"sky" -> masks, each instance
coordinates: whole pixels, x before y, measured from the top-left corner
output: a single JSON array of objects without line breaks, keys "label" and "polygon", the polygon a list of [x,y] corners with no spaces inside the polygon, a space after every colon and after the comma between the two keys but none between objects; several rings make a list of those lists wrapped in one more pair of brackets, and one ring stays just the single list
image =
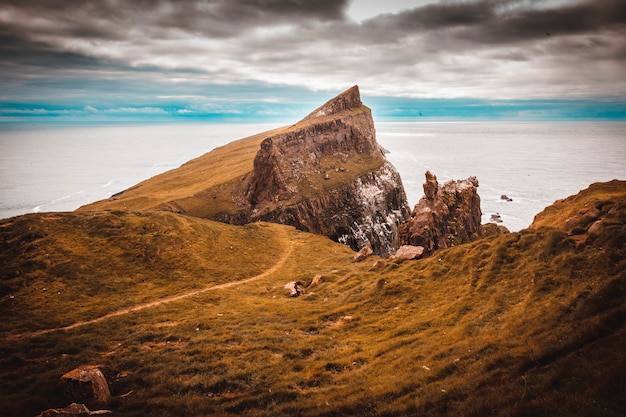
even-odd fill
[{"label": "sky", "polygon": [[626,119],[626,0],[132,0],[1,0],[0,5],[0,121],[154,121],[189,120],[241,122],[277,121],[294,122],[333,96],[357,84],[365,104],[372,108],[375,120],[533,119]]}]

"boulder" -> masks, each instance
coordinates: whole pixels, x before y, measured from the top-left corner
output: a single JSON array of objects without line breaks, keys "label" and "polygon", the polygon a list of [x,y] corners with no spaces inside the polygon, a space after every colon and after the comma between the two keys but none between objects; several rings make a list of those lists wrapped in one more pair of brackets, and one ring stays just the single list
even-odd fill
[{"label": "boulder", "polygon": [[602,220],[597,220],[591,225],[587,231],[588,234],[593,235],[598,235],[600,234],[602,230],[603,222]]},{"label": "boulder", "polygon": [[373,254],[373,249],[372,251],[371,245],[368,244],[363,247],[354,255],[353,260],[355,262],[360,262],[362,261]]},{"label": "boulder", "polygon": [[73,370],[65,374],[61,378],[61,383],[65,396],[70,400],[83,402],[90,405],[98,404],[102,405],[107,403],[111,400],[111,396],[108,382],[100,366],[85,366]]},{"label": "boulder", "polygon": [[284,285],[284,289],[288,291],[288,295],[292,297],[298,297],[304,293],[304,288],[303,288],[301,283],[299,282],[293,281]]},{"label": "boulder", "polygon": [[424,195],[413,209],[410,219],[399,227],[400,244],[405,245],[420,246],[424,248],[424,256],[428,256],[437,250],[472,241],[484,237],[484,231],[481,225],[481,217],[480,198],[477,192],[478,184],[476,177],[471,177],[465,180],[449,181],[440,186],[435,175],[427,171],[424,186]]},{"label": "boulder", "polygon": [[391,258],[393,260],[412,260],[419,259],[423,256],[424,252],[424,247],[420,246],[402,245]]}]

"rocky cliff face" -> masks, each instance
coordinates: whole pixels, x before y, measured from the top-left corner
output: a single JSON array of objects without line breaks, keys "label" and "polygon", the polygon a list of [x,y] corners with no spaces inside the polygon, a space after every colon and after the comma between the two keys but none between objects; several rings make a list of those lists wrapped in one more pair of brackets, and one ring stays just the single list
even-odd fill
[{"label": "rocky cliff face", "polygon": [[267,138],[263,141],[255,158],[253,171],[245,180],[244,198],[239,199],[239,213],[227,219],[235,224],[261,220],[293,225],[301,230],[325,235],[336,241],[345,243],[357,250],[369,243],[376,254],[388,256],[398,248],[398,226],[408,218],[409,210],[403,186],[398,173],[386,159],[376,140],[374,126],[370,110],[362,104],[356,85],[318,108],[286,132]]},{"label": "rocky cliff face", "polygon": [[449,181],[440,186],[435,175],[427,171],[424,186],[425,196],[421,198],[412,211],[410,219],[400,227],[400,238],[401,244],[418,246],[424,247],[424,257],[432,254],[435,250],[469,242],[484,237],[484,233],[481,223],[480,197],[477,192],[478,182],[475,176],[465,180]]},{"label": "rocky cliff face", "polygon": [[[384,162],[384,157],[375,138],[375,129],[370,110],[361,103],[358,87],[355,86],[315,110],[288,132],[267,138],[261,143],[261,147],[254,160],[254,168],[246,194],[248,201],[255,206],[263,202],[272,202],[290,199],[308,186],[313,186],[321,178],[328,180],[331,174],[327,172],[333,169],[340,170],[341,163],[345,164],[352,154],[357,154]],[[324,158],[339,158],[332,167],[324,163]]]}]

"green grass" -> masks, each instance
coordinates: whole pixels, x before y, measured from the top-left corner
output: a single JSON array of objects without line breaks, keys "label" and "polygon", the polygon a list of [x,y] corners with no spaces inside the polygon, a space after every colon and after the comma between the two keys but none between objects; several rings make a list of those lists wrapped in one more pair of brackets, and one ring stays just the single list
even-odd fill
[{"label": "green grass", "polygon": [[[29,215],[0,222],[1,317],[0,336],[0,406],[6,416],[36,415],[46,408],[68,405],[59,388],[59,376],[80,365],[103,364],[120,371],[110,408],[119,416],[239,415],[254,416],[337,416],[341,415],[418,416],[622,416],[626,400],[626,271],[623,216],[607,214],[604,234],[581,243],[562,229],[544,226],[482,240],[435,253],[431,258],[403,263],[374,257],[353,264],[353,252],[343,245],[284,226],[263,223],[238,227],[166,213],[97,212],[91,213]],[[256,276],[255,281],[215,290],[63,331],[16,339],[15,334],[71,324],[147,301]],[[318,274],[322,282],[308,287],[302,297],[290,298],[282,286],[290,281],[310,282]],[[624,205],[626,191],[612,196],[613,203]]]}]

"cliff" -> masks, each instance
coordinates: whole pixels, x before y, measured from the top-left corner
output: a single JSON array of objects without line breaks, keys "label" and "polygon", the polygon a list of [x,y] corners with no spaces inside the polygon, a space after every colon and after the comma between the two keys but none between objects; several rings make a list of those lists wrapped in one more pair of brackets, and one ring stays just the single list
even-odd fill
[{"label": "cliff", "polygon": [[177,169],[150,179],[107,200],[83,207],[81,211],[106,209],[163,210],[240,225],[261,220],[293,225],[301,230],[325,235],[336,241],[344,243],[357,250],[369,243],[377,254],[388,257],[398,246],[398,226],[408,218],[409,209],[402,183],[396,170],[386,159],[376,140],[376,133],[370,109],[361,102],[358,87],[354,86],[316,109],[298,123],[238,141],[217,149]]},{"label": "cliff", "polygon": [[440,186],[435,175],[428,170],[426,174],[426,181],[423,186],[425,194],[415,206],[408,221],[400,226],[400,242],[404,245],[422,246],[424,250],[424,256],[428,256],[438,249],[442,249],[473,241],[485,236],[481,223],[480,197],[477,192],[478,184],[476,177],[471,177],[465,180],[449,181]]},{"label": "cliff", "polygon": [[394,252],[398,244],[398,225],[408,217],[408,205],[401,180],[396,170],[385,158],[382,150],[376,141],[374,125],[370,110],[362,104],[356,85],[317,109],[287,132],[264,139],[255,158],[253,171],[246,180],[245,200],[241,200],[237,217],[227,219],[235,224],[260,220],[292,225],[301,230],[325,235],[336,241],[344,243],[357,250],[369,243],[376,254],[386,256]]}]

